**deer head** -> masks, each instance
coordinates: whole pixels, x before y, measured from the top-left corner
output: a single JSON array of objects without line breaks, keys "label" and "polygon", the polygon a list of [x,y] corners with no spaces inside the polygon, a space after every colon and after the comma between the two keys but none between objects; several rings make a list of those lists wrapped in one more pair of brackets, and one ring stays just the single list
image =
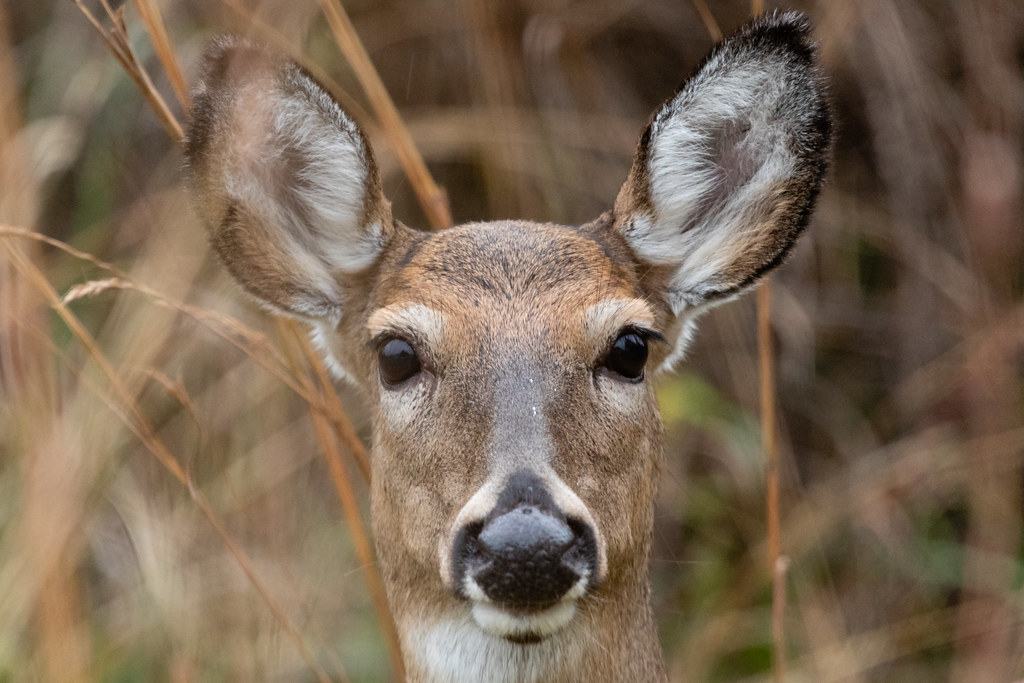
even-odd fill
[{"label": "deer head", "polygon": [[755,20],[714,49],[690,79],[658,110],[642,133],[631,170],[611,210],[581,227],[516,221],[472,223],[437,232],[414,231],[393,218],[367,139],[340,106],[299,66],[261,47],[230,39],[215,40],[205,57],[186,149],[192,188],[218,254],[244,289],[275,311],[305,320],[336,373],[361,387],[372,404],[372,523],[380,562],[411,678],[427,680],[639,680],[665,677],[649,597],[647,568],[662,429],[651,378],[681,358],[698,314],[741,293],[783,260],[807,223],[826,165],[831,123],[807,23],[798,14],[779,14]]}]

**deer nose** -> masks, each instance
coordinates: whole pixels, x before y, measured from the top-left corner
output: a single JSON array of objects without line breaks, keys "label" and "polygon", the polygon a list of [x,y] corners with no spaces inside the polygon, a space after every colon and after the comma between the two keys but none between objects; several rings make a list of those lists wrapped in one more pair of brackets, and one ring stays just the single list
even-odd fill
[{"label": "deer nose", "polygon": [[483,592],[487,599],[508,608],[535,611],[550,607],[578,586],[581,593],[593,578],[596,568],[597,549],[594,534],[585,523],[566,518],[549,499],[540,482],[515,476],[487,520],[467,525],[456,540],[454,567],[463,576],[456,576],[456,583],[470,598],[475,591],[470,586]]},{"label": "deer nose", "polygon": [[491,520],[480,532],[477,545],[476,570],[472,576],[490,600],[506,605],[541,608],[551,605],[567,593],[580,578],[580,568],[568,552],[575,545],[577,537],[565,522],[530,505],[522,505]]}]

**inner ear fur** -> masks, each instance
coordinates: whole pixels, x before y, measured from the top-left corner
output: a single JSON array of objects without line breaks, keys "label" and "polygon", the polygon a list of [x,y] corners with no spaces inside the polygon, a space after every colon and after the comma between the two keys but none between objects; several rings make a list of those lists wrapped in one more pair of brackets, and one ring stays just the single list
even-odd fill
[{"label": "inner ear fur", "polygon": [[212,243],[229,270],[247,291],[280,312],[306,319],[340,319],[344,296],[338,278],[368,270],[377,260],[395,230],[389,204],[383,194],[378,170],[366,137],[326,90],[295,63],[263,47],[230,37],[215,38],[204,55],[185,147],[187,166],[197,207],[209,231]]},{"label": "inner ear fur", "polygon": [[675,315],[694,313],[736,295],[782,261],[807,224],[827,167],[831,133],[831,120],[823,79],[819,73],[809,23],[797,13],[760,16],[715,48],[680,89],[655,114],[641,136],[629,177],[615,200],[614,228],[625,238],[641,262],[668,272],[665,294]]}]

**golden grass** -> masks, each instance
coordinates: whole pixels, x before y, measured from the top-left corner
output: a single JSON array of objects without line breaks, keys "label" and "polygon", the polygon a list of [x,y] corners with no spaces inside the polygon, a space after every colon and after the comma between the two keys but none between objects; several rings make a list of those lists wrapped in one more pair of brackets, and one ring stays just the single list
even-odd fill
[{"label": "golden grass", "polygon": [[[388,610],[384,591],[347,473],[342,464],[336,438],[345,444],[368,482],[370,474],[368,459],[330,385],[325,371],[304,335],[299,333],[294,323],[282,321],[280,329],[313,367],[319,387],[313,387],[295,358],[289,358],[292,375],[301,379],[306,397],[316,391],[316,400],[309,399],[308,404],[316,435],[332,476],[368,587],[388,642],[394,674],[399,681],[405,678],[395,625]],[[183,140],[182,128],[170,113],[128,44],[123,11],[113,12],[104,0],[103,5],[114,27],[107,33],[82,4],[76,0],[78,6],[104,39],[111,51],[138,86],[176,143]],[[264,583],[243,551],[190,481],[172,469],[172,474],[187,485],[191,494],[262,598],[292,640],[303,659],[321,681],[329,680],[327,673],[313,658],[301,635]],[[385,93],[383,108],[379,102],[382,85],[342,10],[325,4],[325,11],[337,35],[343,36],[346,25],[351,33],[342,45],[356,58],[352,65],[357,73],[368,74],[362,79],[376,97],[378,115],[384,113],[385,129],[399,128],[401,145],[415,152],[408,134]],[[187,111],[191,100],[159,12],[146,0],[136,0],[135,5],[183,107]],[[429,215],[449,222],[446,205],[437,203],[437,189],[417,152],[408,169],[416,187],[427,186],[431,204],[426,206]],[[159,449],[152,451],[167,467],[169,454]],[[95,348],[82,337],[83,330],[71,327],[93,354]],[[92,283],[91,291],[111,287],[109,280],[99,287]],[[75,288],[66,299],[82,295],[84,290]],[[117,376],[106,365],[101,365],[110,379]],[[338,674],[346,678],[342,667]]]},{"label": "golden grass", "polygon": [[451,216],[445,193],[436,185],[391,98],[376,70],[345,10],[338,0],[321,0],[321,7],[339,48],[356,74],[377,116],[378,121],[392,147],[398,155],[407,176],[432,226],[437,229],[451,226]]},{"label": "golden grass", "polygon": [[[346,67],[334,57],[336,20],[321,2],[194,4],[132,0],[135,13],[86,2],[130,80],[119,75],[83,16],[4,5],[0,15],[0,680],[379,680],[393,676],[395,652],[365,529],[366,489],[342,453],[367,477],[365,409],[343,388],[338,396],[299,333],[245,304],[210,258],[180,185],[177,122],[161,91],[187,108],[186,77],[206,35],[230,25],[286,50],[314,72],[370,132],[397,216],[416,216],[415,197],[443,207],[444,190],[398,176],[416,147],[463,218],[500,218],[509,209],[532,218],[579,223],[606,209],[626,171],[643,118],[703,53],[715,25],[729,31],[749,14],[751,3],[592,2],[586,6],[526,3],[347,3],[349,29],[363,47],[342,46]],[[804,244],[771,282],[771,328],[757,324],[754,297],[707,316],[686,370],[660,385],[668,437],[652,569],[659,621],[673,680],[778,680],[771,660],[785,666],[785,680],[1016,680],[1024,678],[1024,568],[1021,525],[1024,454],[1021,164],[1023,8],[1001,0],[988,4],[913,1],[864,4],[810,2],[841,122],[834,170]],[[759,446],[758,337],[777,340],[774,391],[763,434],[775,426],[776,466],[766,469]],[[50,154],[63,129],[85,141],[65,159]],[[387,116],[359,93],[383,85],[395,109]],[[378,68],[353,68],[357,49]]]},{"label": "golden grass", "polygon": [[[80,0],[75,0],[75,3],[107,45],[114,57],[137,86],[140,92],[146,99],[173,140],[180,142],[184,136],[183,129],[169,109],[161,94],[154,86],[149,76],[132,49],[125,24],[123,7],[115,12],[105,0],[101,0],[102,6],[110,22],[110,29],[105,28]],[[176,63],[172,60],[171,64],[176,70]],[[161,43],[160,47],[167,47]]]}]

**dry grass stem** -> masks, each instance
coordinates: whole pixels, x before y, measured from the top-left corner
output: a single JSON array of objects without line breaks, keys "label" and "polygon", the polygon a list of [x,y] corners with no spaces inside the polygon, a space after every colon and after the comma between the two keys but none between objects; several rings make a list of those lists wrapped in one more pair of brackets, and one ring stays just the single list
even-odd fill
[{"label": "dry grass stem", "polygon": [[186,413],[194,424],[198,427],[202,425],[202,421],[200,418],[194,402],[189,394],[185,385],[181,378],[176,379],[172,379],[165,373],[155,368],[146,368],[146,374],[163,387],[168,394],[173,397]]},{"label": "dry grass stem", "polygon": [[180,143],[184,138],[183,129],[167,106],[165,101],[153,84],[150,78],[131,47],[124,20],[123,7],[114,12],[106,1],[102,3],[112,26],[108,31],[82,3],[81,0],[74,0],[74,2],[99,34],[129,77],[133,80],[173,140]]},{"label": "dry grass stem", "polygon": [[[564,3],[457,1],[294,2],[142,0],[41,0],[0,5],[0,681],[57,680],[226,679],[391,680],[399,668],[365,513],[370,464],[359,421],[295,321],[267,321],[212,260],[182,182],[180,150],[154,131],[153,116],[175,141],[187,128],[189,76],[204,38],[226,30],[278,48],[311,72],[379,144],[377,161],[397,219],[426,214],[435,228],[449,223],[446,195],[467,219],[521,219],[580,225],[609,209],[627,174],[647,116],[696,65],[708,40],[779,3],[639,0]],[[666,439],[650,561],[651,589],[670,680],[1024,681],[1024,231],[1024,99],[1024,5],[1017,0],[841,2],[800,2],[811,21],[838,120],[834,159],[806,236],[760,294],[703,315],[685,363],[656,379]],[[135,84],[110,71],[110,52]],[[335,72],[363,83],[343,89]]]},{"label": "dry grass stem", "polygon": [[113,289],[120,289],[133,287],[130,282],[119,278],[109,278],[109,279],[89,281],[75,286],[71,289],[61,298],[61,302],[65,304],[72,302],[78,299],[98,294]]},{"label": "dry grass stem", "polygon": [[314,387],[303,374],[288,367],[288,362],[265,336],[226,314],[196,307],[174,300],[151,288],[131,280],[127,274],[112,265],[74,248],[62,242],[25,229],[11,226],[0,226],[0,236],[16,236],[44,243],[113,273],[116,277],[84,283],[71,288],[61,299],[64,304],[112,290],[127,290],[139,292],[155,303],[187,316],[237,348],[290,388],[313,409],[328,416],[338,437],[352,455],[367,482],[370,478],[369,462],[365,447],[359,439],[336,394],[330,387],[330,378],[306,339],[300,335],[293,322],[279,319],[281,323],[288,326],[296,344],[300,346],[304,356],[313,363],[321,389]]},{"label": "dry grass stem", "polygon": [[187,477],[184,470],[176,459],[156,436],[121,376],[106,358],[96,341],[67,307],[40,270],[25,258],[15,247],[5,243],[5,248],[11,262],[21,274],[45,299],[84,347],[93,361],[110,384],[132,431],[151,451],[158,460],[179,482],[185,484]]},{"label": "dry grass stem", "polygon": [[705,0],[692,0],[692,3],[713,42],[718,42],[722,40],[723,34],[718,24],[708,6]]},{"label": "dry grass stem", "polygon": [[771,324],[771,282],[766,278],[757,291],[757,313],[760,407],[760,420],[762,432],[762,449],[765,471],[767,535],[768,541],[768,566],[773,586],[772,597],[773,676],[777,683],[785,679],[784,601],[786,597],[785,584],[786,573],[782,568],[779,487],[779,457],[777,441],[775,395],[774,365]]},{"label": "dry grass stem", "polygon": [[[321,450],[327,463],[365,580],[379,620],[388,642],[392,667],[396,680],[404,680],[404,670],[397,630],[388,607],[387,599],[368,536],[365,531],[355,493],[337,446],[340,439],[363,470],[364,477],[369,481],[369,469],[367,455],[350,422],[341,407],[322,362],[293,321],[278,318],[278,330],[304,355],[304,360],[314,371],[318,385],[318,392],[321,400],[319,406],[310,403],[310,414]],[[297,375],[306,375],[297,358],[292,358],[292,370]]]},{"label": "dry grass stem", "polygon": [[371,477],[369,457],[363,444],[359,438],[338,397],[320,355],[316,353],[293,321],[283,319],[279,321],[286,326],[295,342],[300,348],[306,360],[314,371],[319,388],[321,403],[317,406],[331,421],[335,426],[336,435],[349,451],[356,462],[366,482],[370,483]]},{"label": "dry grass stem", "polygon": [[5,248],[16,269],[39,291],[85,349],[113,390],[119,410],[123,415],[127,426],[173,477],[187,488],[193,500],[216,531],[254,588],[264,601],[307,665],[323,683],[331,679],[313,657],[300,632],[276,600],[254,569],[248,557],[227,531],[225,526],[193,484],[189,476],[154,430],[119,373],[106,357],[93,337],[67,307],[39,269],[21,255],[17,249],[5,243]]},{"label": "dry grass stem", "polygon": [[158,7],[154,4],[153,0],[132,0],[149,35],[157,55],[169,79],[176,96],[183,111],[188,112],[191,108],[191,103],[189,90],[179,65],[176,54],[169,39],[163,19]]},{"label": "dry grass stem", "polygon": [[288,55],[309,72],[342,106],[350,114],[368,131],[377,129],[371,115],[359,101],[337,83],[324,68],[314,61],[310,60],[296,44],[279,30],[237,0],[221,0],[223,4],[235,14],[241,30],[246,36],[252,36]]},{"label": "dry grass stem", "polygon": [[17,237],[41,243],[58,249],[74,257],[88,262],[114,275],[116,280],[123,281],[130,281],[130,276],[112,264],[97,258],[93,255],[77,249],[62,241],[20,226],[0,225],[0,236]]},{"label": "dry grass stem", "polygon": [[[112,273],[115,277],[78,285],[69,290],[61,299],[66,303],[112,290],[136,291],[159,305],[176,311],[190,318],[234,346],[290,388],[306,402],[318,406],[339,421],[338,413],[344,410],[336,400],[328,407],[315,394],[310,385],[305,385],[288,370],[285,359],[263,334],[246,325],[239,320],[223,313],[189,305],[171,298],[152,288],[132,280],[128,274],[112,265],[56,239],[17,226],[0,226],[0,236],[12,236],[24,238],[46,244]],[[365,460],[365,449],[354,453]],[[354,435],[354,431],[349,426],[349,433]]]},{"label": "dry grass stem", "polygon": [[346,12],[338,0],[320,0],[323,11],[340,50],[350,64],[368,97],[384,132],[401,163],[433,228],[439,229],[451,226],[451,215],[446,195],[435,183],[405,125]]}]

